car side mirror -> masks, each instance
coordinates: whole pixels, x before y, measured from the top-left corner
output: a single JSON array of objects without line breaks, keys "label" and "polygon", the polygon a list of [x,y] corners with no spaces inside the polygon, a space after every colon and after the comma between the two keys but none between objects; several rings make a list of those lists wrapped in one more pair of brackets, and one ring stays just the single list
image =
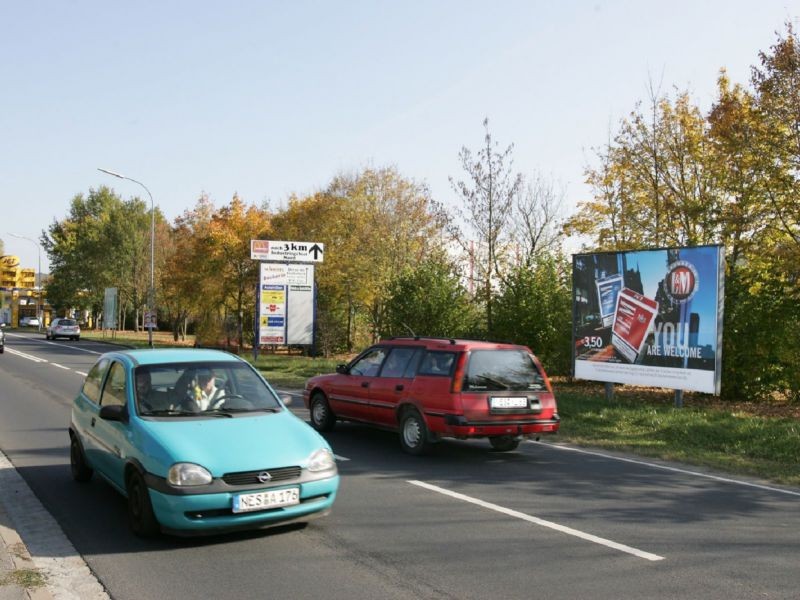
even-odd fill
[{"label": "car side mirror", "polygon": [[346,364],[340,364],[336,366],[336,372],[339,374],[347,374],[349,373],[348,368]]},{"label": "car side mirror", "polygon": [[126,407],[121,405],[110,405],[106,406],[102,406],[99,413],[100,418],[107,421],[128,422],[128,415]]}]

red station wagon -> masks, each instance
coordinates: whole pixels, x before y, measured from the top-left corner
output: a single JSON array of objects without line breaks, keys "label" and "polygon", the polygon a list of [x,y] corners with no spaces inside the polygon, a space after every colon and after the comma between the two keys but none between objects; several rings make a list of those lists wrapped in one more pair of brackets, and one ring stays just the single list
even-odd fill
[{"label": "red station wagon", "polygon": [[521,439],[558,432],[560,422],[552,387],[539,361],[529,348],[520,345],[468,340],[414,337],[388,339],[368,348],[347,365],[338,365],[337,373],[309,378],[304,389],[304,402],[309,411],[312,426],[319,431],[330,431],[338,420],[356,421],[399,431],[402,450],[412,454],[423,454],[440,438],[487,438],[496,451],[516,450]]}]

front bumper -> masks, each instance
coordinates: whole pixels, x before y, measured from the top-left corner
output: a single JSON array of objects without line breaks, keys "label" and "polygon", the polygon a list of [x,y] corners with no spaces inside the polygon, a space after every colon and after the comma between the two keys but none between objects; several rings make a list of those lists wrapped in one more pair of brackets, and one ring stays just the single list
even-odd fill
[{"label": "front bumper", "polygon": [[[181,495],[167,494],[150,488],[150,495],[155,515],[162,527],[163,531],[178,535],[190,535],[219,533],[244,529],[254,529],[322,516],[329,512],[335,500],[338,489],[340,477],[336,475],[330,478],[296,484],[289,484],[281,487],[300,487],[300,503],[296,505],[252,512],[236,513],[232,511],[233,497],[242,491]],[[275,486],[268,489],[280,489]],[[256,489],[246,491],[262,491]]]}]

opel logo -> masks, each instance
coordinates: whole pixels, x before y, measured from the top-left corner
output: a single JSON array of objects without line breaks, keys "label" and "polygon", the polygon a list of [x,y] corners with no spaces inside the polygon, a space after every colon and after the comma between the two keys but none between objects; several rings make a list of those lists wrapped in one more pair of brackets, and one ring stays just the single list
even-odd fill
[{"label": "opel logo", "polygon": [[272,478],[271,474],[266,471],[265,471],[258,473],[257,478],[261,483],[265,483],[269,482]]}]

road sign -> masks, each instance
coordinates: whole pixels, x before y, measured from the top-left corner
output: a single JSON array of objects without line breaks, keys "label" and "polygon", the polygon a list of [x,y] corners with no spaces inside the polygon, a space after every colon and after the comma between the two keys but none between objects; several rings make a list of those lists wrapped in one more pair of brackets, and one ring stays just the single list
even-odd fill
[{"label": "road sign", "polygon": [[324,252],[324,244],[315,242],[259,240],[251,240],[251,256],[252,260],[283,262],[319,263],[323,262]]}]

